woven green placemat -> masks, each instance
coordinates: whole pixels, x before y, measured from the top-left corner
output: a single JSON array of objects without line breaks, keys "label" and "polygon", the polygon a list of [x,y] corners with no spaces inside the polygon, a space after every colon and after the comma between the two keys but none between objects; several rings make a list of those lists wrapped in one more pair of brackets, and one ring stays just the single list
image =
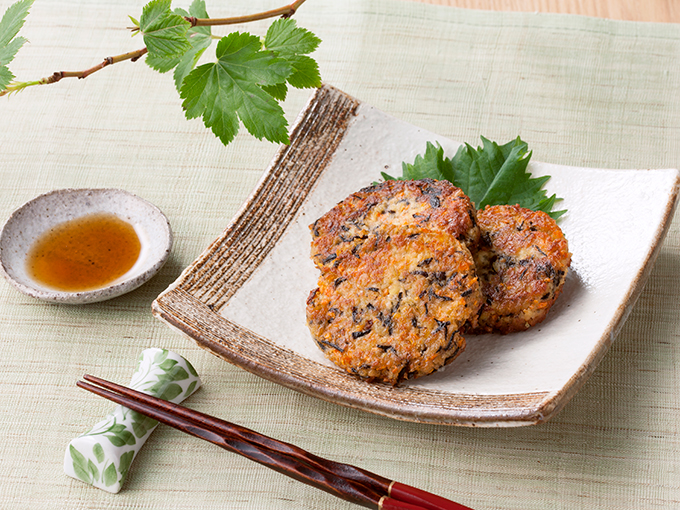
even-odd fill
[{"label": "woven green placemat", "polygon": [[[171,348],[193,362],[205,384],[186,404],[242,424],[327,457],[356,464],[386,476],[448,496],[477,509],[671,508],[680,498],[679,362],[680,234],[675,220],[646,288],[619,338],[589,382],[563,411],[548,424],[520,429],[482,430],[427,426],[400,422],[336,406],[284,389],[222,362],[151,317],[150,304],[228,223],[259,179],[277,147],[242,134],[226,148],[196,121],[185,121],[172,81],[139,62],[115,65],[83,81],[69,80],[0,99],[0,214],[4,219],[17,207],[39,193],[62,187],[119,187],[155,202],[168,216],[177,237],[172,257],[158,276],[135,292],[108,302],[82,307],[47,305],[25,297],[0,281],[0,435],[0,501],[9,508],[38,510],[59,508],[154,509],[354,508],[353,506],[168,428],[159,427],[138,456],[123,490],[114,496],[64,476],[61,465],[66,444],[101,418],[112,406],[74,387],[78,378],[87,372],[125,383],[136,366],[136,358],[145,347]],[[309,0],[296,15],[298,22],[324,40],[316,54],[325,81],[393,115],[450,138],[477,144],[481,135],[503,142],[520,135],[531,147],[537,160],[571,165],[618,168],[678,167],[680,161],[679,30],[678,26],[607,21],[573,16],[472,11],[395,1]],[[37,0],[22,33],[30,40],[10,66],[19,79],[35,79],[59,70],[82,70],[110,55],[136,49],[143,43],[127,33],[128,15],[139,16],[143,4],[130,1]],[[207,3],[212,16],[245,13],[279,6],[273,1],[236,0],[223,5]],[[291,123],[309,93],[294,90],[285,106]],[[265,33],[267,22],[237,29]]]}]

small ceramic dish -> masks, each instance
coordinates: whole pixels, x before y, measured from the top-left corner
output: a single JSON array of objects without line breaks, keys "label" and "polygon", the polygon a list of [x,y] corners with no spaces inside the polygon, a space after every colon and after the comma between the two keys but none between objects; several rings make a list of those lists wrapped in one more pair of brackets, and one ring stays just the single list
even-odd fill
[{"label": "small ceramic dish", "polygon": [[[97,302],[113,298],[134,290],[155,275],[167,260],[171,250],[173,239],[171,228],[165,215],[154,205],[126,191],[117,189],[60,189],[41,195],[23,205],[11,215],[0,233],[0,269],[9,282],[20,291],[35,298],[52,302],[78,304]],[[141,245],[139,256],[134,264],[126,273],[100,288],[75,292],[55,290],[41,283],[31,276],[26,261],[30,250],[37,239],[58,225],[93,214],[112,214],[133,226]]]}]

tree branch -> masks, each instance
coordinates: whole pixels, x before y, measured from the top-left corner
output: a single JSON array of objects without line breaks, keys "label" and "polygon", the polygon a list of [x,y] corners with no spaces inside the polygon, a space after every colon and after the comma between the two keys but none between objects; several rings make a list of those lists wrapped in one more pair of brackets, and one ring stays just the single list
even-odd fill
[{"label": "tree branch", "polygon": [[14,84],[10,84],[5,90],[0,91],[0,96],[2,96],[19,91],[29,86],[36,85],[41,85],[52,84],[57,82],[64,78],[74,78],[83,79],[105,67],[127,60],[135,62],[149,51],[145,47],[135,51],[125,53],[117,56],[105,58],[102,62],[90,68],[80,71],[58,71],[49,76],[36,81],[26,82],[19,82]]},{"label": "tree branch", "polygon": [[274,17],[279,17],[288,18],[294,15],[297,10],[306,0],[297,0],[290,4],[276,9],[254,14],[235,17],[223,18],[206,18],[186,17],[187,21],[193,26],[217,26],[243,23],[266,19]]},{"label": "tree branch", "polygon": [[[107,66],[126,60],[135,61],[148,52],[146,47],[139,50],[104,59],[101,63],[83,71],[57,71],[50,76],[35,81],[11,83],[5,89],[0,91],[0,96],[20,91],[29,86],[51,84],[55,83],[64,78],[74,78],[83,79]],[[217,26],[244,23],[276,17],[288,18],[294,15],[297,10],[306,0],[296,0],[290,4],[279,8],[249,15],[225,18],[204,18],[188,17],[184,18],[193,26]],[[139,31],[139,27],[132,27],[133,31]]]}]

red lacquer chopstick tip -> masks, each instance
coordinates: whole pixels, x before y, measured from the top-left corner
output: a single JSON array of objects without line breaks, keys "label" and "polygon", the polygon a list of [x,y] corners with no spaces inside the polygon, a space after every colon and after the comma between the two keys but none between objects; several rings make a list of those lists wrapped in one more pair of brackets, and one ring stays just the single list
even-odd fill
[{"label": "red lacquer chopstick tip", "polygon": [[397,500],[415,505],[426,510],[473,510],[468,507],[428,492],[397,482],[392,482],[389,489],[389,496]]},{"label": "red lacquer chopstick tip", "polygon": [[409,503],[397,500],[387,497],[382,497],[378,505],[379,510],[428,510],[424,507],[415,505]]}]

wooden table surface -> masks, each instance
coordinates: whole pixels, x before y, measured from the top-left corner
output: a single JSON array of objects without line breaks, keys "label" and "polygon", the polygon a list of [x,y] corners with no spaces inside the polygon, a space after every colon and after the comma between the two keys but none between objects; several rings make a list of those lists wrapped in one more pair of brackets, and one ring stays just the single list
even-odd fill
[{"label": "wooden table surface", "polygon": [[533,11],[578,14],[621,20],[659,22],[680,22],[680,1],[676,0],[413,0],[426,3],[487,10]]}]

